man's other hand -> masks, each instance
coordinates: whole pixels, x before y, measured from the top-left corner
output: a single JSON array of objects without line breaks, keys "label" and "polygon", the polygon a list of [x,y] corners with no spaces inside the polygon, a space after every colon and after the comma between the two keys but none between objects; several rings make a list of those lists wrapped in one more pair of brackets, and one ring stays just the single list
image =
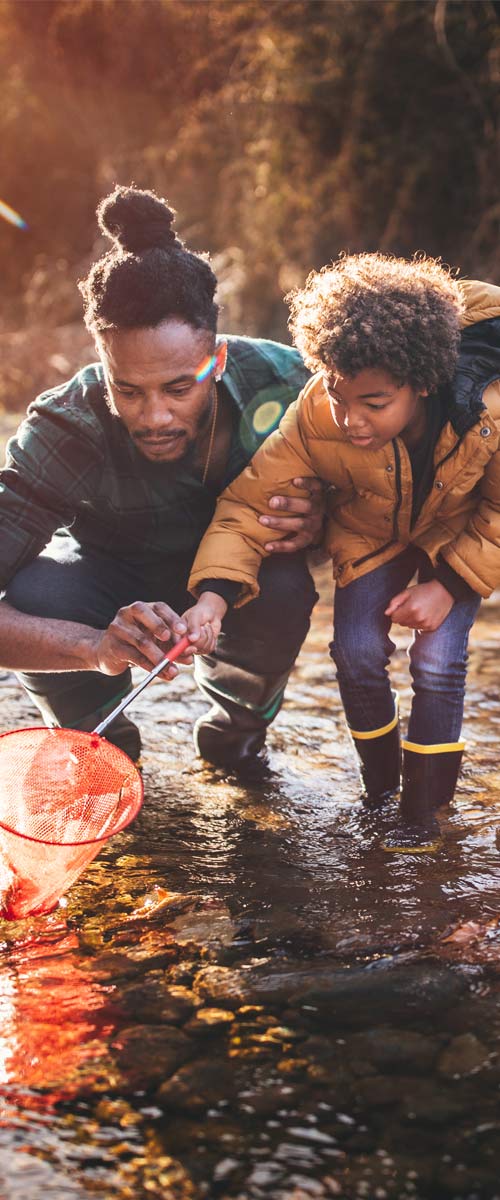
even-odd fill
[{"label": "man's other hand", "polygon": [[259,516],[260,523],[272,529],[285,532],[285,536],[279,540],[266,543],[265,548],[268,552],[281,553],[294,553],[308,547],[316,546],[320,543],[325,511],[325,487],[320,479],[313,477],[298,477],[293,480],[293,485],[299,489],[308,491],[308,497],[274,496],[269,500],[270,515]]}]

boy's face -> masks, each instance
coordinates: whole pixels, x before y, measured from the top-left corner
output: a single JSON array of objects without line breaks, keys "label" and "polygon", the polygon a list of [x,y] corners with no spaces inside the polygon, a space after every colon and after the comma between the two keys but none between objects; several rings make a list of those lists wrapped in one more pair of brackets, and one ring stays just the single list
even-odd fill
[{"label": "boy's face", "polygon": [[379,449],[399,434],[409,444],[416,442],[425,430],[425,392],[419,392],[408,384],[401,386],[383,369],[369,368],[363,370],[353,377],[344,377],[332,370],[325,370],[324,377],[325,386],[330,399],[332,415],[335,423],[346,435],[352,444],[367,449]]}]

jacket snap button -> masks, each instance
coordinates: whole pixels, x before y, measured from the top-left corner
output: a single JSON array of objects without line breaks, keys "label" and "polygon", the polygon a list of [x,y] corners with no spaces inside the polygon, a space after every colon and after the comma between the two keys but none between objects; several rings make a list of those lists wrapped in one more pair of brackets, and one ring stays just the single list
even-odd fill
[{"label": "jacket snap button", "polygon": [[437,482],[436,480],[435,487],[440,490],[444,487],[442,486],[444,486],[442,481],[438,480]]},{"label": "jacket snap button", "polygon": [[390,473],[393,471],[393,466],[389,464],[386,468],[386,471]]},{"label": "jacket snap button", "polygon": [[485,438],[490,436],[491,431],[489,427],[485,426],[483,427],[482,427],[480,431],[480,435]]}]

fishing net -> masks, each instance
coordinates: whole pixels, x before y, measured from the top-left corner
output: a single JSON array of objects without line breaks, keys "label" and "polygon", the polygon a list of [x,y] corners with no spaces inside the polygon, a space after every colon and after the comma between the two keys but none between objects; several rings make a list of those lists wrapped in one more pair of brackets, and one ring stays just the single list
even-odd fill
[{"label": "fishing net", "polygon": [[18,918],[50,911],[97,853],[107,839],[124,828],[136,815],[142,805],[143,789],[141,776],[127,755],[98,735],[75,730],[35,728],[0,735],[0,916]]}]

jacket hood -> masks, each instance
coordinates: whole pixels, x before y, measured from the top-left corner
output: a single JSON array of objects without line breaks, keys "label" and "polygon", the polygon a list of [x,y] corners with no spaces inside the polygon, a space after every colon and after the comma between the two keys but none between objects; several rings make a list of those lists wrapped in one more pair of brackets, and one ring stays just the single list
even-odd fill
[{"label": "jacket hood", "polygon": [[500,287],[493,284],[472,280],[459,280],[459,286],[465,301],[466,309],[461,321],[463,327],[494,318],[500,318]]},{"label": "jacket hood", "polygon": [[461,437],[476,422],[484,409],[483,394],[489,384],[500,377],[500,287],[478,281],[460,280],[460,286],[466,303],[459,358],[454,380],[448,396],[448,415],[457,434]]}]

